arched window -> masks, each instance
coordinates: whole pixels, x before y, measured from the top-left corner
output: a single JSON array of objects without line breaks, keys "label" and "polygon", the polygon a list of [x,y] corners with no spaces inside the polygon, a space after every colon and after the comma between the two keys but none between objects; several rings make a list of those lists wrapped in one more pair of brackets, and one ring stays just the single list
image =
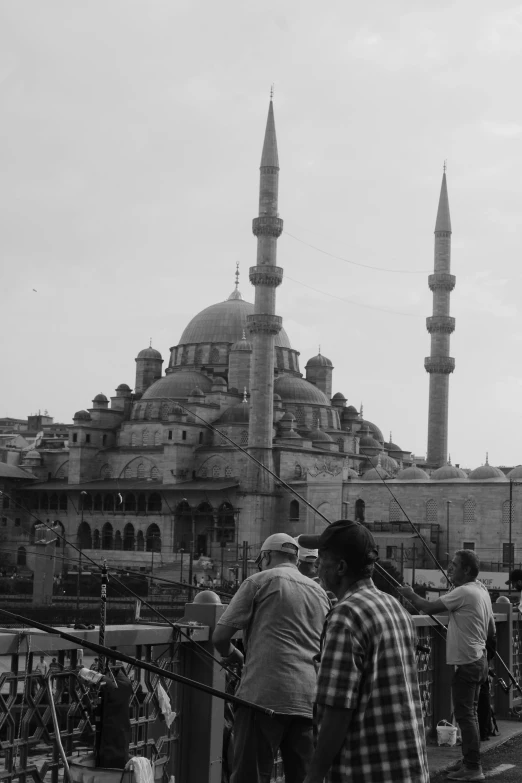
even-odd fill
[{"label": "arched window", "polygon": [[110,464],[106,464],[102,466],[100,473],[101,478],[105,480],[112,478],[112,470]]},{"label": "arched window", "polygon": [[210,353],[210,358],[209,360],[211,364],[215,364],[219,363],[220,359],[220,356],[219,349],[215,348],[213,348]]},{"label": "arched window", "polygon": [[146,551],[161,552],[161,536],[159,528],[156,524],[152,524],[147,528],[146,539]]},{"label": "arched window", "polygon": [[66,462],[61,465],[57,472],[56,477],[58,479],[63,480],[67,477],[68,467],[68,463]]},{"label": "arched window", "polygon": [[93,534],[92,541],[93,545],[93,549],[99,549],[100,547],[100,535],[99,530],[95,529]]},{"label": "arched window", "polygon": [[157,493],[151,493],[148,499],[148,509],[147,507],[148,512],[161,512],[162,508],[162,502],[161,495]]},{"label": "arched window", "polygon": [[188,352],[186,348],[184,348],[181,354],[181,362],[180,360],[181,365],[186,365],[188,361]]},{"label": "arched window", "polygon": [[164,403],[161,405],[160,414],[161,418],[164,422],[168,420],[170,407],[169,407],[168,403]]},{"label": "arched window", "polygon": [[122,538],[121,533],[120,531],[116,531],[114,538],[114,549],[117,550],[122,550],[123,546]]},{"label": "arched window", "polygon": [[142,435],[142,445],[144,446],[148,446],[149,442],[149,433],[148,429],[144,429]]},{"label": "arched window", "polygon": [[328,426],[330,429],[333,428],[333,414],[331,410],[329,408],[327,411],[327,418]]},{"label": "arched window", "polygon": [[145,466],[142,462],[138,465],[137,472],[137,476],[138,480],[144,480],[145,476]]},{"label": "arched window", "polygon": [[156,431],[154,434],[154,445],[157,446],[161,445],[161,435],[160,431]]},{"label": "arched window", "polygon": [[136,432],[132,432],[131,437],[131,446],[137,446],[137,434]]},{"label": "arched window", "polygon": [[355,505],[355,521],[364,522],[365,518],[365,501],[361,499],[357,499]]},{"label": "arched window", "polygon": [[295,499],[290,502],[290,511],[289,515],[290,517],[290,521],[299,521],[300,515],[300,509],[299,502]]},{"label": "arched window", "polygon": [[131,493],[126,493],[124,500],[124,510],[132,512],[136,511],[136,500],[135,495]]},{"label": "arched window", "polygon": [[[502,523],[509,524],[510,520],[510,500],[505,500],[502,504]],[[511,522],[513,522],[514,516],[513,512],[513,508],[511,506]]]},{"label": "arched window", "polygon": [[232,477],[232,469],[230,465],[226,465],[225,470],[225,477],[228,478]]},{"label": "arched window", "polygon": [[294,477],[297,478],[301,478],[303,473],[302,468],[300,464],[296,463],[295,465],[294,472]]},{"label": "arched window", "polygon": [[107,522],[103,525],[102,532],[102,549],[113,550],[113,528],[111,524]]},{"label": "arched window", "polygon": [[339,452],[344,452],[344,440],[343,438],[339,438],[338,437],[337,442],[339,448]]},{"label": "arched window", "polygon": [[248,444],[248,431],[246,430],[242,430],[240,434],[240,446],[247,446]]},{"label": "arched window", "polygon": [[220,468],[218,465],[214,465],[212,469],[212,477],[215,478],[219,478],[220,476]]},{"label": "arched window", "polygon": [[145,408],[145,417],[148,421],[149,420],[152,418],[152,403],[148,403]]},{"label": "arched window", "polygon": [[389,521],[391,522],[400,521],[403,517],[399,504],[395,499],[391,499],[389,505]]},{"label": "arched window", "polygon": [[93,510],[96,511],[101,511],[102,509],[102,499],[101,494],[97,493],[94,497]]},{"label": "arched window", "polygon": [[297,406],[296,410],[295,411],[295,415],[296,423],[299,425],[304,425],[305,423],[305,414],[303,406]]},{"label": "arched window", "polygon": [[93,545],[90,525],[84,521],[84,522],[79,525],[77,535],[78,545],[80,549],[92,549]]},{"label": "arched window", "polygon": [[20,566],[26,566],[26,551],[25,547],[21,546],[20,546],[17,551],[17,565]]},{"label": "arched window", "polygon": [[130,466],[131,465],[127,465],[124,470],[124,478],[127,479],[132,479],[132,470]]},{"label": "arched window", "polygon": [[86,492],[80,492],[80,508],[83,508],[85,510],[92,510],[93,503],[93,499],[92,495]]},{"label": "arched window", "polygon": [[284,358],[283,353],[281,350],[277,350],[276,353],[276,364],[277,368],[283,370],[284,368]]},{"label": "arched window", "polygon": [[312,412],[312,418],[313,428],[315,429],[319,427],[320,425],[320,411],[316,409],[315,408]]},{"label": "arched window", "polygon": [[60,510],[67,511],[68,507],[68,501],[67,494],[65,493],[60,493],[59,500],[59,508]]},{"label": "arched window", "polygon": [[464,524],[470,524],[475,522],[475,515],[476,503],[473,498],[468,498],[464,504]]},{"label": "arched window", "polygon": [[131,523],[127,523],[124,528],[123,543],[123,549],[126,551],[134,551],[135,547],[135,532],[134,527]]},{"label": "arched window", "polygon": [[207,478],[208,473],[207,468],[206,466],[202,466],[200,470],[200,477],[203,478]]},{"label": "arched window", "polygon": [[184,551],[188,551],[192,537],[192,510],[188,502],[184,500],[175,508],[175,538],[174,551],[178,551],[181,547]]},{"label": "arched window", "polygon": [[146,508],[146,497],[144,493],[139,493],[137,499],[137,512],[143,514],[145,514],[147,509]]},{"label": "arched window", "polygon": [[[40,510],[48,510],[49,506],[49,499],[47,493],[43,492],[40,496]],[[9,500],[4,494],[4,508],[9,508]],[[7,501],[7,506],[6,504]]]},{"label": "arched window", "polygon": [[114,511],[114,496],[111,494],[105,494],[103,504],[103,510],[106,511]]},{"label": "arched window", "polygon": [[197,347],[195,351],[194,358],[194,364],[197,365],[201,365],[202,363],[202,351],[201,347]]},{"label": "arched window", "polygon": [[136,542],[136,547],[137,551],[144,551],[145,548],[144,543],[144,539],[143,532],[138,530]]},{"label": "arched window", "polygon": [[216,540],[223,548],[227,543],[235,542],[235,520],[233,507],[229,502],[225,502],[218,508],[216,535]]},{"label": "arched window", "polygon": [[150,476],[152,480],[157,481],[160,479],[160,473],[158,468],[154,466],[153,465],[150,472]]},{"label": "arched window", "polygon": [[435,499],[428,499],[426,502],[426,521],[430,523],[437,523],[438,519],[438,512],[437,503]]}]

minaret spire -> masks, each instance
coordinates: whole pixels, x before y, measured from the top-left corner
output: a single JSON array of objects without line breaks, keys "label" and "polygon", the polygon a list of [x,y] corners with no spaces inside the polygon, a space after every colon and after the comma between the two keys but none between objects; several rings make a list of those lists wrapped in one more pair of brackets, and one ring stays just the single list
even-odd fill
[{"label": "minaret spire", "polygon": [[455,286],[455,276],[450,274],[451,260],[451,225],[445,162],[444,167],[435,228],[434,274],[430,275],[428,281],[430,289],[433,293],[433,315],[427,318],[427,329],[431,336],[431,355],[425,359],[425,369],[430,374],[427,461],[429,467],[436,468],[446,464],[448,443],[449,383],[449,376],[455,368],[455,360],[449,355],[450,345],[450,336],[455,328],[455,319],[450,316],[450,295]]},{"label": "minaret spire", "polygon": [[[275,346],[275,338],[282,327],[282,319],[275,314],[276,288],[282,283],[283,269],[277,266],[277,240],[283,229],[283,222],[278,215],[278,187],[279,165],[272,95],[271,93],[260,168],[259,216],[253,220],[253,232],[257,239],[257,265],[250,268],[249,279],[255,287],[255,297],[254,314],[247,316],[247,326],[252,337],[253,347],[250,386],[249,452],[266,466],[273,470],[272,442],[273,438],[273,409]],[[267,472],[262,470],[253,462],[249,461],[247,477],[247,484],[251,490],[269,493],[273,491],[273,480]]]}]

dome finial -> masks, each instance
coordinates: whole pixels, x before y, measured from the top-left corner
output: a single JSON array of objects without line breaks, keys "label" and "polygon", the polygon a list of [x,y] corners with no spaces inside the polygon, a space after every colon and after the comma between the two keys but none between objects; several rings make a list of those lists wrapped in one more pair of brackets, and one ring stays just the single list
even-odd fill
[{"label": "dome finial", "polygon": [[247,389],[245,385],[244,390],[243,403],[247,403]]},{"label": "dome finial", "polygon": [[233,292],[228,297],[227,301],[234,300],[242,300],[242,296],[238,289],[239,283],[239,262],[236,262],[235,281],[235,288]]},{"label": "dome finial", "polygon": [[270,98],[271,102],[273,100],[274,92],[274,83],[272,83],[270,91]]},{"label": "dome finial", "polygon": [[318,354],[321,355],[321,346],[319,343],[318,348]]},{"label": "dome finial", "polygon": [[485,465],[489,465],[489,454],[490,453],[486,452],[486,460]]},{"label": "dome finial", "polygon": [[451,456],[451,454],[449,454],[448,457],[448,463],[446,463],[450,466],[452,465]]},{"label": "dome finial", "polygon": [[363,404],[361,401],[360,408],[360,417],[363,418]]},{"label": "dome finial", "polygon": [[236,266],[235,279],[236,277],[235,284],[236,290],[238,290],[239,280],[239,262],[236,262]]},{"label": "dome finial", "polygon": [[152,337],[150,337],[149,346],[150,347],[152,347]]},{"label": "dome finial", "polygon": [[390,444],[393,443],[392,433],[391,429],[390,431],[389,440]]},{"label": "dome finial", "polygon": [[445,174],[447,170],[447,159],[445,159],[443,165],[443,173]]}]

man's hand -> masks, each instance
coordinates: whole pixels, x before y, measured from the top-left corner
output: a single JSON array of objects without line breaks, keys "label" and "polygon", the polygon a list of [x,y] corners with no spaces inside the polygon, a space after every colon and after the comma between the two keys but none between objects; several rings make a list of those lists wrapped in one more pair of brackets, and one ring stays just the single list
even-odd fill
[{"label": "man's hand", "polygon": [[233,648],[228,656],[223,657],[221,660],[222,664],[227,667],[237,666],[241,670],[244,664],[244,655],[237,647],[233,646]]},{"label": "man's hand", "polygon": [[416,595],[413,589],[409,586],[402,586],[396,588],[398,593],[404,597],[408,599],[412,599],[411,598],[416,596]]}]

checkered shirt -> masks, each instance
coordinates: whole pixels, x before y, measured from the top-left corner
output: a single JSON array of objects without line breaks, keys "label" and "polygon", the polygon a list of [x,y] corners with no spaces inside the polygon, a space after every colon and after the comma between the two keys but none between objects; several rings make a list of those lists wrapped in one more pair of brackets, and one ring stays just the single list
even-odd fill
[{"label": "checkered shirt", "polygon": [[316,694],[318,727],[326,706],[353,710],[352,720],[344,743],[325,779],[326,783],[429,783],[429,778],[422,713],[415,658],[416,640],[411,618],[396,599],[376,589],[371,579],[362,579],[355,583],[332,610],[325,624],[324,637]]}]

